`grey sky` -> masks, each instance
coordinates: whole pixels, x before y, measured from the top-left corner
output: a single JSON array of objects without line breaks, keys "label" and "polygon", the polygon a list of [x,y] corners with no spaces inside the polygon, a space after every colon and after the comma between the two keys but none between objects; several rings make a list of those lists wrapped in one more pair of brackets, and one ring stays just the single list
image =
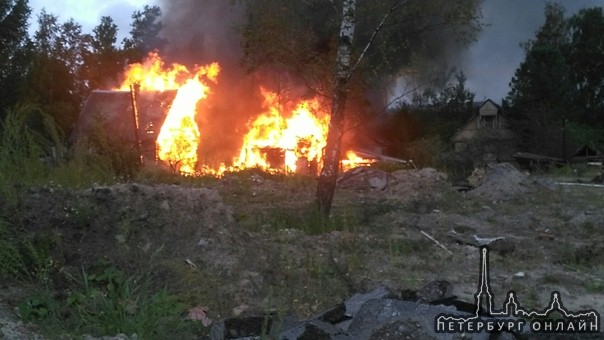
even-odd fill
[{"label": "grey sky", "polygon": [[[472,45],[463,59],[465,63],[460,66],[466,74],[468,81],[468,86],[476,95],[477,100],[490,98],[498,102],[507,95],[509,88],[509,83],[516,69],[524,59],[524,51],[519,45],[534,37],[537,30],[544,22],[544,8],[547,0],[485,0],[482,10],[484,22],[490,25],[484,29],[478,38],[477,42]],[[564,1],[558,1],[566,10],[566,15],[572,15],[582,8],[604,5],[604,0],[568,0]]]}]

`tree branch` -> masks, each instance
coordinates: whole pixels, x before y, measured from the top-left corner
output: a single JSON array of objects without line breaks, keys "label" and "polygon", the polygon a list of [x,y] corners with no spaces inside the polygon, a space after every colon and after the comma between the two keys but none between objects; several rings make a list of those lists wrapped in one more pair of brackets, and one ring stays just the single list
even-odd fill
[{"label": "tree branch", "polygon": [[351,76],[353,72],[358,66],[362,61],[367,52],[386,23],[391,14],[407,2],[410,0],[402,0],[392,6],[382,19],[372,34],[369,40],[362,51],[357,60],[350,70],[349,77]]}]

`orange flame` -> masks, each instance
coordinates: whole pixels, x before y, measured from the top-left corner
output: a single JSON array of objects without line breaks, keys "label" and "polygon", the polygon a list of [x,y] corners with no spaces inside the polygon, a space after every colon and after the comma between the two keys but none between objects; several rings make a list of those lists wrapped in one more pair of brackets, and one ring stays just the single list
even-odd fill
[{"label": "orange flame", "polygon": [[257,167],[267,170],[279,171],[283,166],[286,172],[306,171],[299,168],[299,164],[321,163],[323,150],[325,146],[329,120],[329,116],[323,111],[318,100],[314,99],[302,101],[294,108],[288,118],[284,118],[277,94],[261,89],[267,111],[256,118],[250,125],[250,130],[243,138],[243,143],[239,155],[234,161],[234,166],[240,169],[244,168]]},{"label": "orange flame", "polygon": [[368,166],[375,162],[375,160],[370,159],[366,159],[359,156],[354,152],[354,151],[350,150],[346,152],[346,159],[341,159],[342,170],[345,171],[358,167],[364,166]]},{"label": "orange flame", "polygon": [[[280,103],[280,99],[277,94],[261,88],[266,111],[250,122],[249,131],[243,137],[241,149],[233,161],[233,166],[221,165],[215,170],[204,164],[197,164],[198,158],[197,150],[200,142],[200,132],[196,119],[198,102],[207,97],[210,89],[202,79],[207,79],[215,82],[221,67],[216,63],[205,66],[195,66],[193,70],[176,63],[167,66],[156,52],[149,54],[145,62],[129,65],[124,75],[124,80],[118,89],[129,90],[131,85],[139,83],[141,91],[155,91],[178,90],[157,138],[157,157],[183,174],[205,173],[220,176],[227,171],[235,171],[247,168],[258,167],[268,171],[280,171],[316,174],[322,164],[329,123],[329,114],[321,105],[318,98],[300,101],[286,109]],[[343,171],[358,166],[370,165],[371,161],[358,156],[349,150],[345,159],[341,161]]]},{"label": "orange flame", "polygon": [[139,84],[142,91],[155,91],[178,90],[176,95],[158,135],[157,142],[158,151],[157,155],[159,159],[168,163],[182,173],[191,174],[195,172],[197,160],[197,150],[200,139],[200,132],[196,121],[197,103],[206,97],[209,89],[202,79],[204,77],[215,82],[220,69],[217,63],[205,66],[197,66],[191,71],[186,67],[176,63],[166,67],[163,61],[156,52],[149,54],[147,59],[142,63],[130,64],[125,73],[125,79],[119,89],[127,91],[132,84]]}]

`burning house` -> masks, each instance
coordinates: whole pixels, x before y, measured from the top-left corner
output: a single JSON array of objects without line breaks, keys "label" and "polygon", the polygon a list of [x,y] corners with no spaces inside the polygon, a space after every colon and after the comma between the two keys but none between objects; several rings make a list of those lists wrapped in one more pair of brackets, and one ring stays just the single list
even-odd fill
[{"label": "burning house", "polygon": [[175,90],[163,91],[146,91],[133,94],[129,91],[111,90],[94,90],[88,97],[80,114],[75,130],[75,138],[80,139],[92,132],[101,130],[109,137],[120,143],[124,143],[133,147],[138,147],[142,156],[145,161],[156,160],[156,142],[159,129],[163,124],[169,108],[177,93]]},{"label": "burning house", "polygon": [[[228,162],[212,166],[200,161],[199,148],[204,127],[200,126],[198,114],[209,116],[208,112],[200,113],[200,103],[207,97],[212,95],[210,83],[215,82],[220,68],[216,63],[191,70],[180,64],[166,66],[156,53],[152,53],[144,63],[131,65],[126,71],[122,85],[112,90],[97,90],[92,92],[81,113],[75,136],[81,136],[101,125],[110,134],[108,138],[114,138],[136,147],[145,161],[159,161],[184,174],[207,174],[220,175],[226,171],[234,171],[247,168],[259,168],[273,172],[317,174],[322,161],[329,124],[329,115],[327,109],[318,98],[287,101],[270,91],[260,87],[264,111],[252,117],[243,133],[239,150]],[[342,163],[346,169],[369,162],[350,152],[346,152],[348,159]]]}]

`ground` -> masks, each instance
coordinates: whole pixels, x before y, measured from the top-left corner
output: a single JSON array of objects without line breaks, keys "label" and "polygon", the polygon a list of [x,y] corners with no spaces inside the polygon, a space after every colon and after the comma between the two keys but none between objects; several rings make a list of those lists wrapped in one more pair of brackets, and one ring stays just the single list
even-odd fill
[{"label": "ground", "polygon": [[[528,175],[505,163],[476,174],[470,180],[476,189],[458,192],[443,174],[433,169],[386,171],[375,169],[358,169],[344,174],[339,181],[331,219],[326,220],[314,212],[313,200],[316,180],[309,177],[270,175],[255,171],[248,171],[218,179],[197,179],[174,177],[160,180],[147,178],[136,182],[78,189],[67,189],[50,185],[28,188],[24,193],[19,218],[26,232],[48,246],[51,260],[48,280],[56,287],[69,286],[66,278],[108,263],[129,273],[150,271],[154,288],[165,288],[191,307],[202,307],[208,318],[215,320],[232,316],[258,315],[267,311],[304,318],[344,300],[356,292],[366,291],[383,284],[396,292],[415,290],[435,280],[445,280],[452,283],[448,293],[472,303],[479,277],[480,244],[492,241],[489,263],[491,283],[496,306],[501,306],[508,290],[515,290],[519,303],[528,308],[546,307],[553,291],[559,291],[565,307],[572,311],[592,309],[604,312],[604,237],[602,233],[604,214],[600,208],[604,193],[604,188],[598,186],[562,185],[561,182],[588,181],[592,175],[568,172],[565,177],[548,174]],[[29,288],[6,282],[0,300],[0,326],[4,332],[32,332],[33,324],[16,323],[19,303],[28,294]]]}]

